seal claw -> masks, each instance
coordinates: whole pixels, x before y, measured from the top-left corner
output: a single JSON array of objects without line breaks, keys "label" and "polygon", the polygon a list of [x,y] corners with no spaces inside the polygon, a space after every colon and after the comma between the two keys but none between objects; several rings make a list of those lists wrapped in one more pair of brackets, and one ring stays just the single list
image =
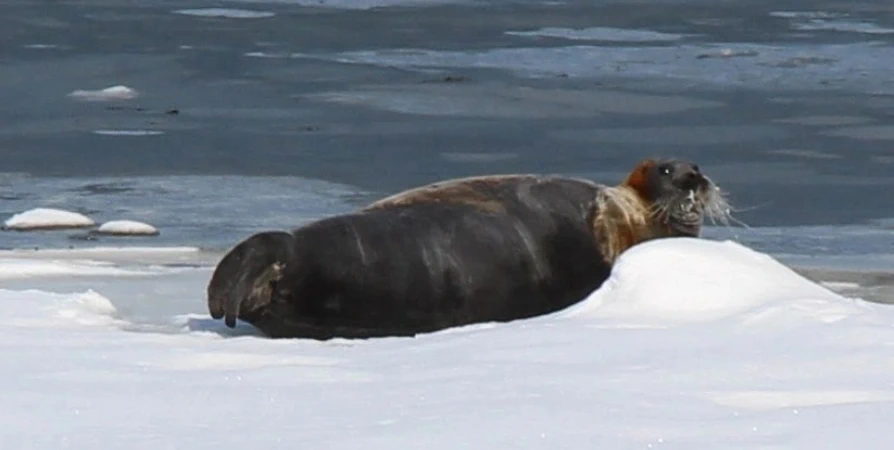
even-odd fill
[{"label": "seal claw", "polygon": [[275,231],[256,234],[234,247],[220,262],[215,270],[207,289],[209,312],[214,319],[224,318],[227,326],[233,329],[242,313],[256,311],[271,302],[273,291],[273,284],[280,279],[286,266],[294,256],[294,236],[288,232]]}]

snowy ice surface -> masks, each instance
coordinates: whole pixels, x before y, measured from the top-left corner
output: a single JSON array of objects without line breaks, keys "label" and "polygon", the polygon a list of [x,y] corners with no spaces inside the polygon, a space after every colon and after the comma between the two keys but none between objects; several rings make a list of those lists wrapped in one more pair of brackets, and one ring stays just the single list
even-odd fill
[{"label": "snowy ice surface", "polygon": [[238,9],[222,8],[202,8],[200,9],[185,9],[173,11],[178,14],[179,14],[203,17],[214,17],[229,18],[246,19],[267,18],[275,16],[274,12]]},{"label": "snowy ice surface", "polygon": [[69,96],[76,99],[88,101],[102,101],[125,100],[133,99],[139,96],[139,93],[135,90],[129,87],[121,85],[116,85],[110,87],[98,90],[76,90],[70,93]]},{"label": "snowy ice surface", "polygon": [[72,277],[105,276],[146,275],[154,272],[142,270],[125,269],[106,262],[87,259],[59,260],[42,260],[9,258],[4,255],[0,257],[0,280],[5,280],[25,278],[36,278],[48,276],[65,276]]},{"label": "snowy ice surface", "polygon": [[114,235],[158,235],[159,233],[156,227],[146,223],[132,220],[114,220],[103,223],[96,231],[96,233]]},{"label": "snowy ice surface", "polygon": [[[606,285],[580,304],[549,316],[503,324],[481,324],[408,338],[318,341],[265,339],[244,323],[231,331],[205,313],[203,294],[211,266],[188,269],[158,268],[155,273],[136,277],[101,276],[86,284],[83,278],[45,276],[4,282],[0,290],[0,361],[0,383],[4,388],[0,435],[5,448],[243,449],[248,448],[405,449],[546,449],[749,449],[890,448],[894,438],[889,419],[894,411],[894,308],[839,296],[795,274],[771,258],[736,243],[689,239],[666,239],[639,245],[623,255]],[[19,263],[2,258],[0,274]]]},{"label": "snowy ice surface", "polygon": [[6,220],[4,224],[6,229],[23,231],[28,230],[75,228],[89,227],[95,225],[93,220],[79,213],[53,208],[36,208],[15,215]]}]

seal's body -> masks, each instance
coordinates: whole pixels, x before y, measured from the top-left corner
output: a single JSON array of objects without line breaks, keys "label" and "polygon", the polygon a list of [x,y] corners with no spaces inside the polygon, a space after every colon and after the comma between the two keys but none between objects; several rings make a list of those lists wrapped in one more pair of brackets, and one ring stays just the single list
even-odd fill
[{"label": "seal's body", "polygon": [[[525,175],[495,176],[452,180],[407,191],[379,201],[362,210],[313,222],[290,232],[275,231],[256,234],[236,246],[219,262],[208,288],[209,309],[213,318],[225,317],[228,325],[233,327],[237,318],[250,323],[271,337],[352,338],[411,335],[472,323],[521,319],[557,311],[585,298],[608,277],[613,261],[625,248],[655,237],[698,234],[705,198],[713,184],[686,163],[668,163],[692,176],[670,188],[658,186],[657,162],[642,163],[622,185],[610,187],[579,179]],[[697,212],[698,223],[687,228],[671,226],[681,214],[665,214],[664,221],[655,219],[667,208],[652,208],[671,196]],[[672,208],[684,212],[686,206]]]}]

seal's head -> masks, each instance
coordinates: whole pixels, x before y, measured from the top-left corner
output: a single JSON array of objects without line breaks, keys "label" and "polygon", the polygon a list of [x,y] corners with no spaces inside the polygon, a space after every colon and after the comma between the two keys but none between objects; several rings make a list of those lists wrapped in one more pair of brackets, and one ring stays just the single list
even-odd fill
[{"label": "seal's head", "polygon": [[729,215],[729,207],[719,188],[692,163],[680,160],[663,160],[650,159],[640,162],[630,174],[624,184],[636,191],[638,195],[649,207],[653,223],[660,227],[664,227],[667,235],[674,236],[699,236],[705,217],[724,220]]}]

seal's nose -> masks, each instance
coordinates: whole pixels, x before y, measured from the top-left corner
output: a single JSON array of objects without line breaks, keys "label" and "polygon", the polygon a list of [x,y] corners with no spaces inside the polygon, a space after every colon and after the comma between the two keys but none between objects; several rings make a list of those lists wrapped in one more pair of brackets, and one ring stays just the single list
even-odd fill
[{"label": "seal's nose", "polygon": [[701,174],[697,165],[686,165],[679,171],[677,175],[678,184],[682,189],[689,190],[699,189],[707,184],[707,181],[702,174]]}]

